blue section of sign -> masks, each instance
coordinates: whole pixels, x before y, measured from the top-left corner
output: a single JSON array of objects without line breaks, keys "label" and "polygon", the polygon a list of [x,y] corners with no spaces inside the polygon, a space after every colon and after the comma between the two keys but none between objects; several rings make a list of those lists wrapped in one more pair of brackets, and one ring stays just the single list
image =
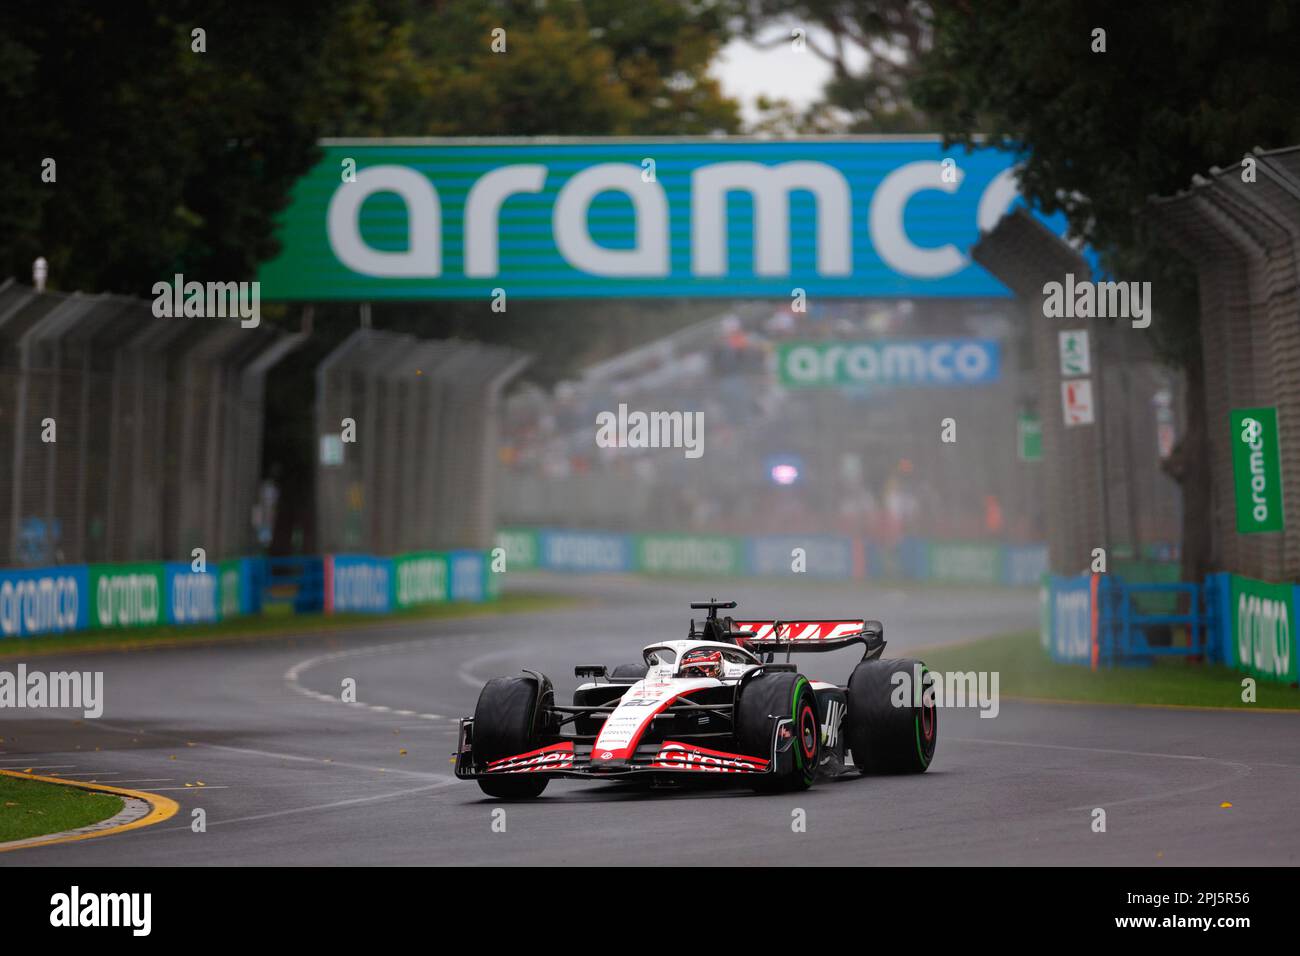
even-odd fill
[{"label": "blue section of sign", "polygon": [[1083,575],[1075,578],[1052,577],[1050,583],[1050,601],[1048,610],[1050,615],[1051,655],[1054,660],[1065,663],[1089,664],[1091,660],[1091,587],[1090,576]]},{"label": "blue section of sign", "polygon": [[[478,298],[504,287],[513,298],[704,296],[789,298],[796,286],[812,297],[1009,297],[1009,290],[969,258],[969,250],[1018,199],[1011,153],[993,148],[945,150],[938,138],[771,141],[729,140],[391,143],[364,140],[326,144],[322,161],[299,185],[281,221],[282,252],[260,274],[263,298],[369,299]],[[357,181],[342,182],[339,171],[346,160],[356,161]],[[1065,233],[1065,218],[1057,215],[1042,220],[1057,236]]]},{"label": "blue section of sign", "polygon": [[613,533],[545,530],[539,533],[540,566],[549,570],[589,572],[626,572],[632,569],[632,541],[631,536]]},{"label": "blue section of sign", "polygon": [[388,558],[354,555],[334,555],[333,560],[333,613],[365,612],[374,613],[387,613],[390,609],[390,588],[391,562]]},{"label": "blue section of sign", "polygon": [[1048,570],[1048,550],[1046,545],[1034,544],[1030,545],[1008,545],[1004,547],[1003,566],[1003,583],[1012,586],[1031,586],[1039,584],[1042,577]]},{"label": "blue section of sign", "polygon": [[194,572],[190,564],[178,562],[164,564],[165,605],[167,622],[174,624],[210,623],[220,620],[220,576],[216,569],[210,569],[203,572]]},{"label": "blue section of sign", "polygon": [[88,628],[90,599],[88,566],[84,565],[69,565],[49,568],[0,570],[0,638],[79,630]]},{"label": "blue section of sign", "polygon": [[485,600],[485,560],[483,552],[473,551],[454,551],[448,555],[450,582],[449,590],[451,600],[476,602]]},{"label": "blue section of sign", "polygon": [[[750,574],[763,577],[786,577],[801,573],[809,577],[842,580],[854,577],[852,539],[839,536],[776,535],[750,538],[748,542],[748,559]],[[802,564],[804,570],[796,572],[796,560]],[[802,556],[795,555],[795,549],[802,549]]]}]

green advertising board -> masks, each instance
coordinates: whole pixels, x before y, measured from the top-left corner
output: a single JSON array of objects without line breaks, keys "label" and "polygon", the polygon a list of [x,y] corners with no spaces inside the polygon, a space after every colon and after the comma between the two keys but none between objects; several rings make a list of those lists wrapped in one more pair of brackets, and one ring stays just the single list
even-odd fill
[{"label": "green advertising board", "polygon": [[742,572],[743,549],[738,539],[720,536],[703,536],[668,534],[646,534],[637,538],[637,569],[650,573],[677,574],[738,575]]},{"label": "green advertising board", "polygon": [[934,580],[959,583],[992,584],[1000,583],[1002,567],[1000,547],[995,544],[972,542],[934,542],[929,545],[929,561],[930,575]]},{"label": "green advertising board", "polygon": [[781,344],[777,351],[778,382],[785,388],[924,387],[950,387],[986,384],[998,381],[1000,376],[1000,344],[992,339],[937,339],[791,342]]},{"label": "green advertising board", "polygon": [[101,564],[89,566],[91,600],[89,625],[93,628],[109,628],[151,626],[164,623],[166,619],[165,609],[164,566],[158,563],[138,564]]},{"label": "green advertising board", "polygon": [[1293,624],[1295,587],[1290,584],[1274,584],[1262,582],[1233,574],[1231,578],[1232,649],[1237,667],[1263,680],[1293,683],[1297,682],[1297,659]]},{"label": "green advertising board", "polygon": [[401,609],[448,601],[449,566],[447,554],[432,552],[417,552],[397,556],[392,559],[393,573],[390,578],[392,608]]},{"label": "green advertising board", "polygon": [[219,588],[219,617],[223,620],[240,616],[241,612],[241,563],[237,559],[218,562]]},{"label": "green advertising board", "polygon": [[1018,454],[1019,460],[1026,462],[1038,462],[1042,460],[1042,429],[1040,419],[1035,415],[1028,413],[1021,413],[1017,420]]},{"label": "green advertising board", "polygon": [[1231,435],[1237,526],[1238,533],[1251,533],[1280,531],[1284,528],[1277,409],[1269,407],[1231,410]]},{"label": "green advertising board", "polygon": [[505,548],[506,566],[507,571],[536,569],[538,565],[539,545],[537,531],[525,529],[500,529],[496,537],[496,546]]}]

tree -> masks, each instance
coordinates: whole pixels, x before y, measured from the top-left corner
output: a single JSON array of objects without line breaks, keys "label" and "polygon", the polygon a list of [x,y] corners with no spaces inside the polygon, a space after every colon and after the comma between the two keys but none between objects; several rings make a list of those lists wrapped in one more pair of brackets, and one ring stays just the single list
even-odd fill
[{"label": "tree", "polygon": [[635,4],[611,0],[524,2],[517,0],[447,0],[433,5],[406,0],[377,0],[370,29],[399,38],[400,54],[387,65],[384,97],[341,114],[329,126],[329,135],[412,136],[640,135],[733,132],[739,130],[739,106],[722,94],[718,82],[708,74],[708,66],[728,34],[720,11],[681,0],[644,0]]},{"label": "tree", "polygon": [[[314,160],[321,117],[336,108],[328,93],[348,94],[330,82],[338,63],[320,56],[324,48],[338,49],[337,32],[361,4],[329,0],[301,9],[293,18],[272,16],[262,4],[203,4],[178,0],[151,0],[112,5],[53,3],[29,5],[8,20],[0,48],[0,109],[5,117],[0,169],[7,187],[0,205],[0,264],[4,274],[26,277],[37,254],[50,261],[50,287],[149,295],[153,283],[179,272],[201,279],[251,279],[258,262],[274,253],[273,222],[292,185]],[[42,181],[42,163],[54,160],[55,181]]]},{"label": "tree", "polygon": [[[1206,0],[1198,4],[1099,4],[1075,0],[983,0],[979,4],[952,0],[934,4],[932,49],[923,55],[911,90],[918,105],[937,121],[949,141],[972,145],[976,131],[1022,151],[1021,189],[1040,210],[1066,213],[1073,233],[1098,249],[1108,270],[1120,278],[1151,280],[1158,314],[1149,332],[1161,356],[1185,371],[1188,390],[1187,427],[1175,459],[1184,494],[1184,575],[1196,581],[1210,568],[1210,544],[1204,519],[1209,507],[1208,443],[1194,274],[1150,229],[1140,213],[1149,196],[1174,194],[1211,166],[1234,163],[1254,146],[1280,146],[1300,141],[1300,56],[1300,9],[1282,0],[1271,0],[1245,8],[1226,0]],[[1104,52],[1095,52],[1098,28],[1104,30]]]},{"label": "tree", "polygon": [[[724,5],[686,0],[325,0],[284,11],[251,0],[131,0],[111,5],[50,1],[9,17],[0,40],[0,164],[0,276],[27,277],[38,254],[50,261],[50,288],[151,296],[152,285],[180,271],[187,279],[230,281],[255,279],[258,264],[276,254],[275,221],[294,184],[318,159],[317,139],[328,136],[472,136],[705,134],[740,130],[739,108],[708,72],[715,54],[730,35]],[[479,303],[376,306],[375,326],[424,335],[461,335],[535,349],[545,381],[570,373],[575,365],[663,331],[632,309],[565,303],[511,304],[508,316],[485,315]],[[319,307],[312,343],[275,369],[266,398],[265,468],[298,493],[281,498],[275,548],[288,549],[291,529],[311,527],[314,455],[311,395],[314,363],[357,326],[354,307]],[[667,302],[653,310],[674,326],[696,314]],[[298,324],[282,306],[266,306],[263,321]],[[57,182],[41,182],[42,159],[56,160]],[[203,29],[205,52],[195,51],[194,29]],[[492,48],[499,29],[505,52]]]},{"label": "tree", "polygon": [[[867,3],[844,0],[736,0],[736,11],[744,34],[760,49],[799,42],[808,53],[825,61],[833,71],[823,94],[824,99],[800,116],[784,100],[769,104],[760,128],[780,132],[825,132],[832,116],[838,117],[841,131],[857,133],[894,133],[928,131],[927,119],[913,105],[909,87],[916,73],[918,57],[929,47],[928,6],[915,0],[873,0]],[[770,32],[776,25],[786,28],[779,36]]]}]

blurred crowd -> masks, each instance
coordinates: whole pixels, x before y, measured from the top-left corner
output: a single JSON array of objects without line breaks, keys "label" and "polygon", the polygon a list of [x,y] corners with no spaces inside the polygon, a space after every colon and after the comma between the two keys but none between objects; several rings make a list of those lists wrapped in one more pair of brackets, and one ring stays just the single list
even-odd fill
[{"label": "blurred crowd", "polygon": [[[904,535],[1034,541],[1041,533],[1042,515],[1022,500],[1008,513],[1006,487],[942,460],[936,436],[913,427],[928,400],[918,391],[845,394],[835,390],[786,390],[776,382],[775,349],[781,341],[848,340],[920,335],[911,301],[882,304],[835,303],[799,312],[789,308],[742,308],[586,369],[580,379],[561,382],[551,392],[529,385],[515,392],[507,403],[500,453],[505,474],[500,517],[506,523],[745,534],[842,533],[892,543]],[[647,411],[699,411],[704,413],[704,455],[687,461],[679,449],[598,448],[595,441],[597,415],[619,407]]]}]

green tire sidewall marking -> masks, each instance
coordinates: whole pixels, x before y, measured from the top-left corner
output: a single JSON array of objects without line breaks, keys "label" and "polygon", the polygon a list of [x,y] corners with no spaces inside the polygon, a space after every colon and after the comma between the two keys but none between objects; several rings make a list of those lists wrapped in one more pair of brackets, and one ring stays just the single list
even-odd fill
[{"label": "green tire sidewall marking", "polygon": [[[806,679],[801,676],[796,681],[792,696],[792,718],[798,734],[800,729],[798,723],[797,702],[801,688],[807,683]],[[793,748],[796,756],[796,765],[798,769],[803,770],[803,760],[801,750],[801,745],[798,745]],[[802,744],[797,738],[795,744]]]},{"label": "green tire sidewall marking", "polygon": [[[928,767],[929,759],[926,757],[922,743],[922,736],[921,727],[922,715],[919,710],[914,717],[914,726],[917,752],[920,763],[923,768]],[[924,678],[928,671],[928,667],[922,666],[921,674],[922,680],[922,696],[924,693]]]}]

